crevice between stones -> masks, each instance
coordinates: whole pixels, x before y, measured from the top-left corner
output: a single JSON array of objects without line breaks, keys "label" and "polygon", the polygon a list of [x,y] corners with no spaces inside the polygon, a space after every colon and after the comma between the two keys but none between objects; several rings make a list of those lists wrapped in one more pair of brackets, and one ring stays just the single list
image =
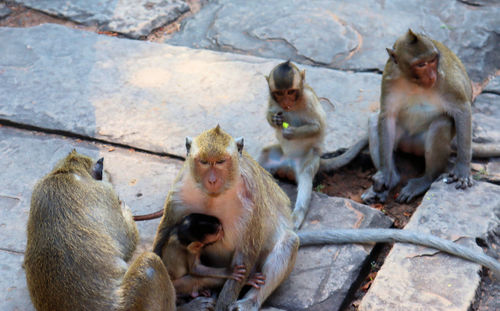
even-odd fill
[{"label": "crevice between stones", "polygon": [[1,251],[13,254],[20,255],[24,255],[24,252],[20,251],[13,250],[4,248],[0,248],[0,252]]},{"label": "crevice between stones", "polygon": [[6,126],[23,130],[33,131],[46,134],[53,134],[70,138],[75,139],[79,139],[83,141],[102,144],[125,149],[134,149],[134,151],[157,156],[166,157],[176,160],[184,161],[186,158],[174,154],[159,152],[152,151],[125,144],[113,142],[84,135],[78,134],[68,131],[53,129],[46,128],[30,125],[19,123],[4,119],[0,119],[0,125]]}]

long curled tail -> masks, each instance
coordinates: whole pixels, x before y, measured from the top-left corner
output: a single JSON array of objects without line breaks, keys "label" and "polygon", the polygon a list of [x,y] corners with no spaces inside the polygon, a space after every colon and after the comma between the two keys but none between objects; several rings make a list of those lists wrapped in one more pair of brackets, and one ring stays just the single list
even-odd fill
[{"label": "long curled tail", "polygon": [[320,159],[320,164],[319,171],[332,171],[340,168],[350,163],[368,144],[368,137],[363,137],[346,151],[342,154],[336,157],[327,159]]},{"label": "long curled tail", "polygon": [[488,268],[500,277],[500,263],[493,258],[484,254],[445,239],[432,235],[409,230],[393,229],[332,229],[328,230],[299,231],[297,233],[299,237],[301,246],[306,245],[340,244],[353,243],[390,243],[399,242],[415,244],[433,248],[482,265]]}]

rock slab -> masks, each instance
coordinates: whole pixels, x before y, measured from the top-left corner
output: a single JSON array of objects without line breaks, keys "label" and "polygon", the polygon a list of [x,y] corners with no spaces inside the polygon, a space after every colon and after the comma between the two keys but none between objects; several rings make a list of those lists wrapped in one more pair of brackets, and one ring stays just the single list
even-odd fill
[{"label": "rock slab", "polygon": [[[359,276],[361,269],[368,264],[369,258],[374,245],[352,245],[305,246],[300,248],[294,269],[288,278],[267,301],[266,305],[290,311],[308,310],[313,311],[326,311],[339,310],[342,304],[350,292],[351,288]],[[386,228],[392,226],[392,221],[379,211],[347,199],[333,197],[329,197],[323,194],[314,192],[312,197],[310,209],[301,230],[316,230],[338,228]],[[290,194],[293,202],[296,196],[295,189],[285,186],[286,192]]]},{"label": "rock slab", "polygon": [[180,31],[165,41],[171,44],[276,58],[291,59],[300,63],[357,71],[375,70],[382,71],[387,58],[385,48],[391,47],[396,39],[410,28],[416,31],[426,33],[433,38],[443,42],[463,60],[470,75],[476,81],[482,81],[500,69],[500,24],[498,20],[500,9],[499,3],[485,1],[478,5],[469,5],[467,1],[446,0],[440,1],[407,1],[403,0],[385,1],[356,0],[352,1],[330,0],[308,1],[271,1],[220,0],[211,2],[195,15],[184,20]]},{"label": "rock slab", "polygon": [[[431,249],[397,243],[390,252],[371,287],[361,302],[359,311],[392,310],[469,310],[474,301],[480,281],[481,265],[437,252]],[[405,228],[446,238],[481,252],[483,251],[476,243],[476,238],[485,238],[500,227],[500,187],[479,181],[470,189],[463,191],[456,190],[454,186],[437,180],[426,194],[421,204]]]},{"label": "rock slab", "polygon": [[11,13],[11,9],[4,4],[5,3],[0,3],[0,18],[3,18],[7,16]]},{"label": "rock slab", "polygon": [[[104,36],[51,24],[30,28],[0,28],[0,100],[0,119],[50,129],[64,131],[161,153],[174,154],[181,157],[185,155],[185,136],[194,136],[219,124],[234,137],[245,137],[245,147],[253,157],[257,157],[263,147],[276,142],[273,132],[265,118],[269,88],[264,77],[280,61],[247,56],[227,54]],[[380,75],[370,73],[356,74],[303,66],[306,71],[306,80],[316,91],[318,96],[327,98],[330,102],[323,100],[328,126],[325,149],[331,151],[350,146],[365,134],[368,115],[378,108]]]},{"label": "rock slab", "polygon": [[138,38],[148,35],[152,30],[165,25],[175,20],[182,14],[190,10],[186,1],[180,0],[96,0],[91,1],[83,0],[78,0],[66,1],[62,0],[50,1],[28,0],[14,0],[19,4],[62,18],[86,25],[97,25],[100,30],[116,32],[132,38]]}]

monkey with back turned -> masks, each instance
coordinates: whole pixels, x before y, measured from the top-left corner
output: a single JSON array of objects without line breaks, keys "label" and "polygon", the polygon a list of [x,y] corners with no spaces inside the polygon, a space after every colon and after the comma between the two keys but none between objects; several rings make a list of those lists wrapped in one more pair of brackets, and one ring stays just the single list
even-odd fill
[{"label": "monkey with back turned", "polygon": [[[130,211],[118,198],[110,183],[102,180],[103,163],[101,159],[95,163],[90,158],[73,151],[59,162],[53,170],[36,184],[32,196],[27,231],[27,244],[24,263],[28,287],[33,304],[38,311],[80,310],[175,310],[175,291],[166,269],[159,256],[151,252],[142,253],[129,267],[127,263],[136,247],[138,236],[138,232]],[[213,306],[213,301],[208,298],[200,298],[176,310],[210,310]]]}]

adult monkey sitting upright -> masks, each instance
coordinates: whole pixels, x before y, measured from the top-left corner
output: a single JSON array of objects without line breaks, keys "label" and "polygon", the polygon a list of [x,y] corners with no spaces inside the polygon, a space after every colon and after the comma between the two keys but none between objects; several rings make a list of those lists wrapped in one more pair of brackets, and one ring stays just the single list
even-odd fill
[{"label": "adult monkey sitting upright", "polygon": [[416,34],[410,30],[395,42],[393,49],[387,49],[389,58],[384,69],[381,89],[380,112],[369,120],[369,141],[372,160],[378,171],[372,178],[375,184],[362,195],[363,201],[370,203],[377,201],[385,201],[389,191],[399,183],[400,178],[395,166],[393,156],[394,150],[398,149],[402,151],[425,156],[425,172],[422,177],[409,180],[406,186],[402,188],[396,200],[400,202],[408,202],[428,189],[433,181],[445,170],[451,149],[451,141],[456,133],[457,141],[457,157],[455,166],[450,173],[449,182],[456,182],[456,189],[464,189],[472,185],[472,180],[469,175],[471,156],[471,113],[472,91],[471,82],[463,65],[456,55],[440,42],[431,39],[421,34]]},{"label": "adult monkey sitting upright", "polygon": [[[243,283],[232,279],[226,281],[220,294],[216,306],[216,310],[258,310],[264,301],[287,276],[293,267],[298,249],[299,240],[292,228],[289,208],[290,201],[271,176],[243,150],[243,138],[234,139],[218,126],[201,134],[193,139],[186,137],[187,159],[166,199],[164,212],[153,245],[154,253],[163,254],[173,228],[187,215],[193,213],[207,214],[218,218],[222,224],[224,234],[222,238],[212,245],[205,247],[203,251],[205,262],[208,266],[223,267],[246,266]],[[242,289],[250,273],[261,272],[266,278],[266,282],[260,289],[251,288],[241,300],[237,300]]]},{"label": "adult monkey sitting upright", "polygon": [[[421,233],[407,230],[387,229],[340,229],[316,231],[293,231],[290,212],[290,200],[270,175],[243,150],[243,139],[234,139],[217,126],[193,139],[187,137],[186,144],[188,153],[186,161],[166,199],[163,215],[153,244],[154,252],[163,256],[173,230],[185,216],[194,213],[208,214],[219,218],[223,228],[223,237],[214,244],[203,249],[203,256],[207,265],[227,268],[242,265],[247,268],[243,279],[248,280],[249,273],[260,272],[267,278],[265,284],[259,289],[251,288],[242,299],[237,300],[245,283],[230,279],[226,281],[216,304],[216,311],[257,311],[265,300],[289,274],[293,268],[300,240],[300,245],[308,245],[340,243],[404,242],[418,244],[438,249],[487,266],[500,276],[500,264],[494,259],[449,241]],[[192,289],[198,285],[194,281]],[[189,284],[185,283],[185,288],[189,288]],[[168,261],[165,257],[162,262]]]}]

